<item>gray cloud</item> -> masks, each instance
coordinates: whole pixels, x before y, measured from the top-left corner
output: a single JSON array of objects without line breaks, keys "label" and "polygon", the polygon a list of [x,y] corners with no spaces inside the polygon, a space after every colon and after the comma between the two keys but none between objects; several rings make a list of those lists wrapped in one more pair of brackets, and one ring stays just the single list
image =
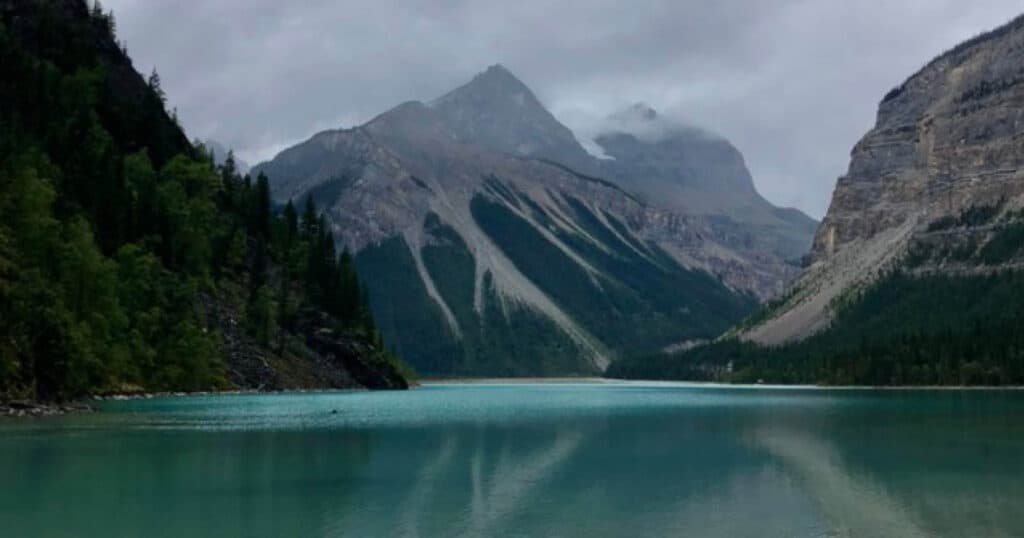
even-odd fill
[{"label": "gray cloud", "polygon": [[487,66],[498,61],[520,76],[563,121],[604,115],[636,101],[646,101],[668,117],[724,135],[743,151],[760,190],[775,203],[798,207],[817,217],[825,212],[835,179],[845,171],[851,146],[873,123],[877,102],[886,91],[937,54],[961,40],[1009,20],[1021,8],[1019,0],[857,0],[640,0],[633,2],[602,0],[531,1],[409,0],[283,2],[279,0],[105,0],[104,6],[115,11],[119,32],[141,72],[157,66],[170,101],[192,136],[217,139],[235,148],[242,157],[254,163],[322,129],[355,125],[404,100],[429,100],[462,83]]}]

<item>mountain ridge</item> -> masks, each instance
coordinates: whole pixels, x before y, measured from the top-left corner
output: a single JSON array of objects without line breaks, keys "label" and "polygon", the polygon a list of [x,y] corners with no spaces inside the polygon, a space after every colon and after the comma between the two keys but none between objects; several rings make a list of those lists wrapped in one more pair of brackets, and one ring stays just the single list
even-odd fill
[{"label": "mountain ridge", "polygon": [[[701,221],[644,204],[618,184],[556,159],[562,147],[586,155],[570,130],[561,124],[505,69],[496,67],[430,104],[417,101],[403,103],[352,129],[324,131],[255,169],[271,177],[281,201],[313,195],[317,204],[327,208],[336,238],[354,252],[362,273],[405,279],[403,295],[371,277],[367,280],[389,340],[428,373],[509,374],[513,375],[593,373],[602,370],[613,357],[636,345],[661,347],[695,337],[711,337],[752,304],[740,287],[731,290],[716,280],[722,277],[733,283],[756,277],[748,261],[713,242],[710,230]],[[513,358],[497,360],[505,370],[488,370],[488,358],[512,353],[497,347],[496,337],[514,348],[512,324],[526,324],[536,331],[540,360],[532,364],[519,353]],[[493,98],[504,102],[503,117],[529,104],[526,123],[510,118],[511,129],[502,132],[490,106],[479,107]],[[563,267],[565,278],[555,279],[536,263],[535,253],[542,251]],[[452,275],[439,271],[438,265],[451,262],[431,257],[442,250],[459,262],[460,282],[448,282]],[[439,348],[428,352],[409,335],[423,332],[429,326]],[[637,338],[608,334],[607,325],[617,319],[632,326]],[[464,357],[458,365],[438,359],[447,354]],[[707,305],[706,312],[692,313],[684,305]],[[417,304],[414,320],[400,305]],[[522,137],[539,142],[528,147],[519,143]],[[651,335],[650,343],[640,343],[644,334]],[[529,249],[520,239],[529,236]],[[469,109],[455,110],[466,101]],[[487,116],[479,125],[473,118]]]},{"label": "mountain ridge", "polygon": [[[812,237],[814,221],[798,210],[786,211],[771,205],[759,195],[738,151],[721,137],[709,134],[709,138],[737,156],[731,169],[723,169],[718,176],[739,179],[750,202],[710,211],[701,203],[689,203],[693,193],[707,192],[707,187],[699,187],[693,192],[675,187],[668,195],[654,187],[645,194],[634,179],[653,165],[642,161],[631,169],[596,159],[585,150],[573,133],[545,109],[529,88],[505,67],[496,63],[465,84],[429,102],[409,101],[379,114],[364,125],[342,130],[325,130],[260,165],[275,181],[281,200],[306,192],[300,181],[324,181],[355,173],[336,162],[330,170],[276,170],[281,160],[296,159],[296,148],[308,149],[326,138],[335,138],[354,129],[364,129],[359,136],[388,136],[379,128],[376,135],[368,128],[415,109],[422,120],[434,125],[434,132],[425,138],[462,142],[522,158],[540,160],[566,167],[571,172],[617,185],[643,204],[652,204],[663,210],[687,214],[692,226],[704,229],[704,235],[736,254],[728,257],[745,260],[746,270],[731,263],[721,271],[712,270],[705,261],[690,261],[726,278],[734,288],[750,291],[762,299],[773,297],[798,273],[797,265]],[[689,169],[686,159],[663,158],[661,183],[680,183],[680,177],[694,186],[706,182],[706,171]],[[539,142],[527,145],[518,142],[527,133],[539,130],[541,134],[531,139]],[[482,129],[474,129],[470,118],[485,117]],[[503,102],[497,111],[482,103]],[[523,105],[529,110],[525,122],[519,112]],[[646,106],[649,116],[661,118],[652,108]],[[469,111],[453,110],[462,102]],[[324,152],[309,159],[318,163]],[[522,105],[514,98],[522,94]],[[351,247],[360,249],[362,241]],[[321,163],[331,163],[329,156]],[[392,137],[391,142],[402,142]]]},{"label": "mountain ridge", "polygon": [[[816,222],[798,210],[787,211],[771,204],[758,193],[741,152],[726,139],[704,130],[664,119],[649,105],[639,103],[609,116],[613,122],[595,136],[594,141],[609,158],[599,161],[606,176],[614,178],[624,187],[661,206],[705,218],[721,240],[755,257],[765,250],[784,262],[800,259],[809,246]],[[785,279],[795,275],[795,270],[786,271],[780,267]]]},{"label": "mountain ridge", "polygon": [[[1024,16],[966,42],[937,57],[883,98],[879,106],[875,125],[854,147],[848,172],[838,180],[830,207],[817,231],[808,259],[811,265],[798,281],[788,302],[766,321],[743,332],[744,337],[764,345],[800,340],[828,326],[835,310],[831,305],[853,290],[867,286],[892,268],[904,266],[909,254],[920,258],[923,247],[979,253],[995,234],[978,228],[978,222],[956,225],[965,215],[987,213],[986,225],[1012,225],[1012,214],[1024,203],[1024,155],[1014,126],[1022,121],[1021,103],[1024,98],[1024,78],[1020,68],[1024,43]],[[985,265],[984,261],[956,260],[936,251],[917,272],[943,273],[956,267]],[[950,222],[943,239],[937,239],[936,223]]]},{"label": "mountain ridge", "polygon": [[437,112],[442,122],[449,127],[457,140],[467,141],[492,150],[526,157],[547,159],[559,162],[585,173],[597,172],[589,155],[576,139],[575,134],[548,111],[528,86],[501,64],[494,64],[465,84],[429,102],[427,106]]}]

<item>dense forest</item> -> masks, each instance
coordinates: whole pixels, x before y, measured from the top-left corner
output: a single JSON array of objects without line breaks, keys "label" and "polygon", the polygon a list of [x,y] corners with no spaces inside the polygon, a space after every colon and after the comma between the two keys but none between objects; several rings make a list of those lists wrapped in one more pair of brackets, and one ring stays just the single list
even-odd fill
[{"label": "dense forest", "polygon": [[0,398],[64,399],[97,392],[136,390],[205,390],[231,387],[223,336],[214,318],[225,310],[247,338],[268,355],[284,360],[303,356],[309,332],[343,334],[372,350],[371,362],[383,369],[401,369],[400,361],[383,350],[349,253],[337,253],[330,228],[311,200],[278,208],[272,206],[267,177],[240,177],[230,157],[218,168],[203,146],[189,143],[172,112],[168,114],[157,73],[144,80],[132,67],[123,47],[114,38],[114,18],[99,7],[71,0],[48,2],[3,2],[0,11]]},{"label": "dense forest", "polygon": [[1018,271],[969,276],[921,276],[898,270],[855,296],[847,298],[828,329],[804,341],[779,347],[767,348],[729,338],[679,354],[639,357],[614,363],[607,373],[608,377],[642,379],[671,379],[703,381],[830,384],[838,385],[1024,385],[1024,275]]}]

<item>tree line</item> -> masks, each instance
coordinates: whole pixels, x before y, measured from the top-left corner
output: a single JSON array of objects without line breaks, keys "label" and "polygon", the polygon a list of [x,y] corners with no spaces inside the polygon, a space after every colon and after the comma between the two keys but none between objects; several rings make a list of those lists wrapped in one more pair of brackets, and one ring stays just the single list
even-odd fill
[{"label": "tree line", "polygon": [[898,270],[867,289],[846,300],[829,328],[803,341],[775,347],[765,347],[731,338],[679,354],[638,357],[614,362],[607,373],[608,377],[756,383],[798,383],[836,385],[1024,385],[1024,296],[1024,273],[1017,271],[967,276],[919,276]]},{"label": "tree line", "polygon": [[103,48],[102,43],[115,43],[112,20],[96,9],[82,17],[70,16],[55,1],[21,5],[32,11],[0,20],[0,397],[60,399],[98,392],[124,390],[201,390],[226,387],[221,335],[204,303],[212,302],[237,311],[246,333],[268,351],[282,354],[300,329],[304,316],[320,315],[334,328],[379,346],[380,340],[349,252],[337,252],[328,220],[308,198],[300,216],[291,202],[281,209],[273,207],[267,176],[240,176],[231,156],[218,168],[202,146],[190,144],[166,106],[158,75],[143,81],[119,48]]}]

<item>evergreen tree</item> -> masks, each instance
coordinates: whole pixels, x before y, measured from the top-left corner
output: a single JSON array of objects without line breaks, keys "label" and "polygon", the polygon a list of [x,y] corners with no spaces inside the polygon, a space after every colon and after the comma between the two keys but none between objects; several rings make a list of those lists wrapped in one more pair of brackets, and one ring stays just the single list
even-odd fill
[{"label": "evergreen tree", "polygon": [[233,150],[229,150],[220,171],[222,187],[224,192],[224,204],[226,209],[232,208],[234,204],[234,199],[238,181],[237,178],[238,174],[237,165],[234,156]]},{"label": "evergreen tree", "polygon": [[289,199],[283,211],[283,216],[285,220],[286,229],[285,242],[286,246],[290,249],[298,233],[298,217],[294,206],[291,199]]},{"label": "evergreen tree", "polygon": [[340,280],[340,303],[344,306],[338,315],[343,322],[350,325],[355,325],[363,321],[361,317],[364,304],[363,295],[350,251],[346,246],[338,260],[338,272]]},{"label": "evergreen tree", "polygon": [[155,68],[154,68],[149,76],[147,80],[147,84],[151,92],[160,102],[162,104],[166,102],[166,95],[163,90],[161,84],[161,80],[159,75]]},{"label": "evergreen tree", "polygon": [[[352,307],[352,299],[338,292],[343,287],[330,230],[309,199],[301,229],[291,202],[280,216],[273,213],[268,177],[240,178],[232,153],[218,170],[202,147],[193,147],[166,111],[159,76],[154,69],[145,86],[118,70],[103,69],[119,51],[95,47],[96,43],[113,42],[113,19],[96,3],[84,20],[50,2],[26,2],[24,10],[0,12],[0,398],[64,399],[96,392],[134,390],[206,390],[226,386],[219,329],[213,321],[220,309],[241,315],[240,323],[268,353],[272,341],[284,357],[286,335],[318,327],[300,327],[295,312],[330,308],[338,329],[354,328],[338,314]],[[13,14],[17,15],[18,34],[7,31]]]},{"label": "evergreen tree", "polygon": [[623,359],[612,364],[606,375],[627,378],[706,380],[750,382],[880,385],[1016,385],[1024,382],[1024,334],[1018,329],[1024,321],[1024,271],[981,276],[916,276],[898,271],[883,278],[840,309],[830,327],[805,340],[770,349],[734,339],[723,340],[679,354]]},{"label": "evergreen tree", "polygon": [[317,210],[315,202],[311,196],[307,196],[302,219],[303,232],[304,236],[308,239],[318,236],[319,214]]},{"label": "evergreen tree", "polygon": [[258,175],[254,193],[254,202],[252,210],[252,220],[250,232],[253,235],[265,241],[270,238],[272,204],[270,195],[269,180],[261,171]]}]

